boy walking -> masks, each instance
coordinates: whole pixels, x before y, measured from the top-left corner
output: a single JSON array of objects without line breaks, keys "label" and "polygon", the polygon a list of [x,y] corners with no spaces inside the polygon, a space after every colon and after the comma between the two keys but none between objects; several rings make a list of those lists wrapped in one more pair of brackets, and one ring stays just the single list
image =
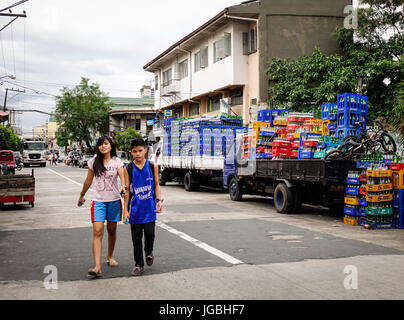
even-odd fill
[{"label": "boy walking", "polygon": [[146,265],[151,266],[154,260],[153,250],[155,235],[155,229],[156,213],[162,213],[162,202],[158,176],[158,167],[148,161],[145,157],[147,150],[144,139],[136,139],[131,142],[131,151],[134,161],[125,166],[125,173],[126,185],[130,185],[130,194],[126,193],[124,205],[124,221],[129,218],[129,223],[131,226],[132,239],[134,250],[135,267],[132,272],[132,276],[140,276],[144,271],[144,262],[142,238],[144,232],[145,242],[144,248],[146,259]]}]

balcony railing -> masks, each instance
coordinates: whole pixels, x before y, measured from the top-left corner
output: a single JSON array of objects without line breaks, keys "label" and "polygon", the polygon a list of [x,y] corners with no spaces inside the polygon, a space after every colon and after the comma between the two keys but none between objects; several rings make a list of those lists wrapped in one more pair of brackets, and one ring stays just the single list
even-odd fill
[{"label": "balcony railing", "polygon": [[171,80],[167,82],[162,84],[161,88],[161,92],[160,95],[163,96],[171,96],[176,94],[180,92],[179,80]]}]

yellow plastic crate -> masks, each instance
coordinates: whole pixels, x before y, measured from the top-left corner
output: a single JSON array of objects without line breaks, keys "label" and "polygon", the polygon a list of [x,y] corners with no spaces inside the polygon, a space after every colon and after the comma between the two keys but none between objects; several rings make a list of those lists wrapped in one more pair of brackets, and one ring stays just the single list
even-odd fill
[{"label": "yellow plastic crate", "polygon": [[274,120],[273,123],[274,126],[286,126],[290,123],[286,120]]},{"label": "yellow plastic crate", "polygon": [[392,173],[392,184],[394,189],[404,189],[404,170],[393,170]]},{"label": "yellow plastic crate", "polygon": [[366,190],[371,192],[384,191],[392,190],[393,188],[393,184],[381,184],[377,185],[366,185]]},{"label": "yellow plastic crate", "polygon": [[345,197],[344,200],[346,204],[351,205],[359,205],[359,198],[357,198]]},{"label": "yellow plastic crate", "polygon": [[392,170],[381,170],[377,171],[371,170],[367,170],[367,176],[372,177],[391,177],[392,175]]},{"label": "yellow plastic crate", "polygon": [[369,202],[384,202],[391,201],[393,200],[393,196],[392,194],[388,194],[386,195],[366,195],[366,200]]},{"label": "yellow plastic crate", "polygon": [[344,223],[350,225],[354,226],[358,226],[359,224],[357,219],[353,219],[345,217],[344,218]]},{"label": "yellow plastic crate", "polygon": [[324,136],[328,136],[329,134],[329,128],[330,120],[326,120],[322,121],[322,135]]},{"label": "yellow plastic crate", "polygon": [[295,139],[300,138],[300,134],[302,133],[296,132],[298,133],[294,133],[294,137]]}]

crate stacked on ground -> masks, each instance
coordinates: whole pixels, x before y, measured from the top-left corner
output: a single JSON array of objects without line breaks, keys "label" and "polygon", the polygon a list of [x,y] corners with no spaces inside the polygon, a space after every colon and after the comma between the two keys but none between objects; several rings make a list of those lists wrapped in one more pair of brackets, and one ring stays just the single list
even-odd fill
[{"label": "crate stacked on ground", "polygon": [[350,135],[360,136],[361,130],[366,130],[367,117],[368,97],[357,94],[349,93],[346,93],[338,95],[338,106],[337,123],[336,136],[342,139]]},{"label": "crate stacked on ground", "polygon": [[349,171],[346,182],[347,183],[346,192],[346,196],[344,200],[345,205],[344,210],[344,223],[351,225],[358,225],[359,218],[360,214],[360,183],[361,185],[360,177],[361,171]]},{"label": "crate stacked on ground", "polygon": [[325,121],[329,121],[327,126],[328,130],[328,135],[332,137],[336,136],[337,125],[338,109],[338,104],[336,103],[327,103],[322,106],[322,120]]},{"label": "crate stacked on ground", "polygon": [[342,140],[336,137],[326,136],[321,136],[323,137],[319,137],[319,139],[314,156],[315,159],[323,159],[329,150],[337,148],[342,142]]},{"label": "crate stacked on ground", "polygon": [[313,159],[317,148],[317,144],[319,143],[319,139],[323,136],[321,134],[313,133],[301,133],[300,136],[300,143],[298,159]]},{"label": "crate stacked on ground", "polygon": [[390,165],[390,169],[392,170],[393,197],[393,204],[394,220],[397,228],[404,229],[404,161],[397,157],[396,157]]},{"label": "crate stacked on ground", "polygon": [[256,154],[256,158],[259,159],[272,159],[272,145],[273,141],[277,134],[276,135],[275,129],[271,128],[261,128],[257,141]]},{"label": "crate stacked on ground", "polygon": [[276,160],[285,159],[289,159],[291,156],[292,147],[292,143],[288,140],[284,138],[276,138],[273,140],[272,147],[272,159]]},{"label": "crate stacked on ground", "polygon": [[371,164],[367,171],[366,197],[367,205],[366,211],[367,215],[366,223],[375,229],[388,228],[394,227],[393,214],[393,195],[392,172],[383,164]]}]

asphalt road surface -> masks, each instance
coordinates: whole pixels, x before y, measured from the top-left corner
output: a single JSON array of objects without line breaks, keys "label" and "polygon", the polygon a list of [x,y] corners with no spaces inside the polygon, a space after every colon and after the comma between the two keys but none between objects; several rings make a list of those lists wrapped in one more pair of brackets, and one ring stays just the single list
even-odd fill
[{"label": "asphalt road surface", "polygon": [[[103,264],[103,278],[89,281],[86,277],[87,269],[93,266],[91,246],[92,228],[90,217],[91,190],[86,197],[87,201],[81,209],[75,204],[88,170],[68,167],[61,165],[43,168],[34,168],[36,180],[36,206],[8,206],[0,211],[0,299],[403,299],[404,230],[368,230],[343,224],[342,215],[334,215],[324,208],[304,206],[300,214],[281,215],[276,212],[270,198],[247,196],[240,202],[232,202],[227,194],[218,190],[206,188],[198,192],[186,193],[181,185],[173,183],[162,188],[164,212],[158,216],[155,246],[155,263],[140,277],[134,278],[129,274],[134,266],[130,228],[122,223],[118,224],[118,237],[114,256],[120,265],[116,269]],[[49,273],[44,271],[46,266],[54,266],[57,271],[57,289],[49,289],[44,281]],[[353,266],[357,272],[356,287],[346,289],[347,277],[354,274],[347,272],[346,266]],[[107,235],[105,231],[103,243],[103,259],[106,259]]]}]

